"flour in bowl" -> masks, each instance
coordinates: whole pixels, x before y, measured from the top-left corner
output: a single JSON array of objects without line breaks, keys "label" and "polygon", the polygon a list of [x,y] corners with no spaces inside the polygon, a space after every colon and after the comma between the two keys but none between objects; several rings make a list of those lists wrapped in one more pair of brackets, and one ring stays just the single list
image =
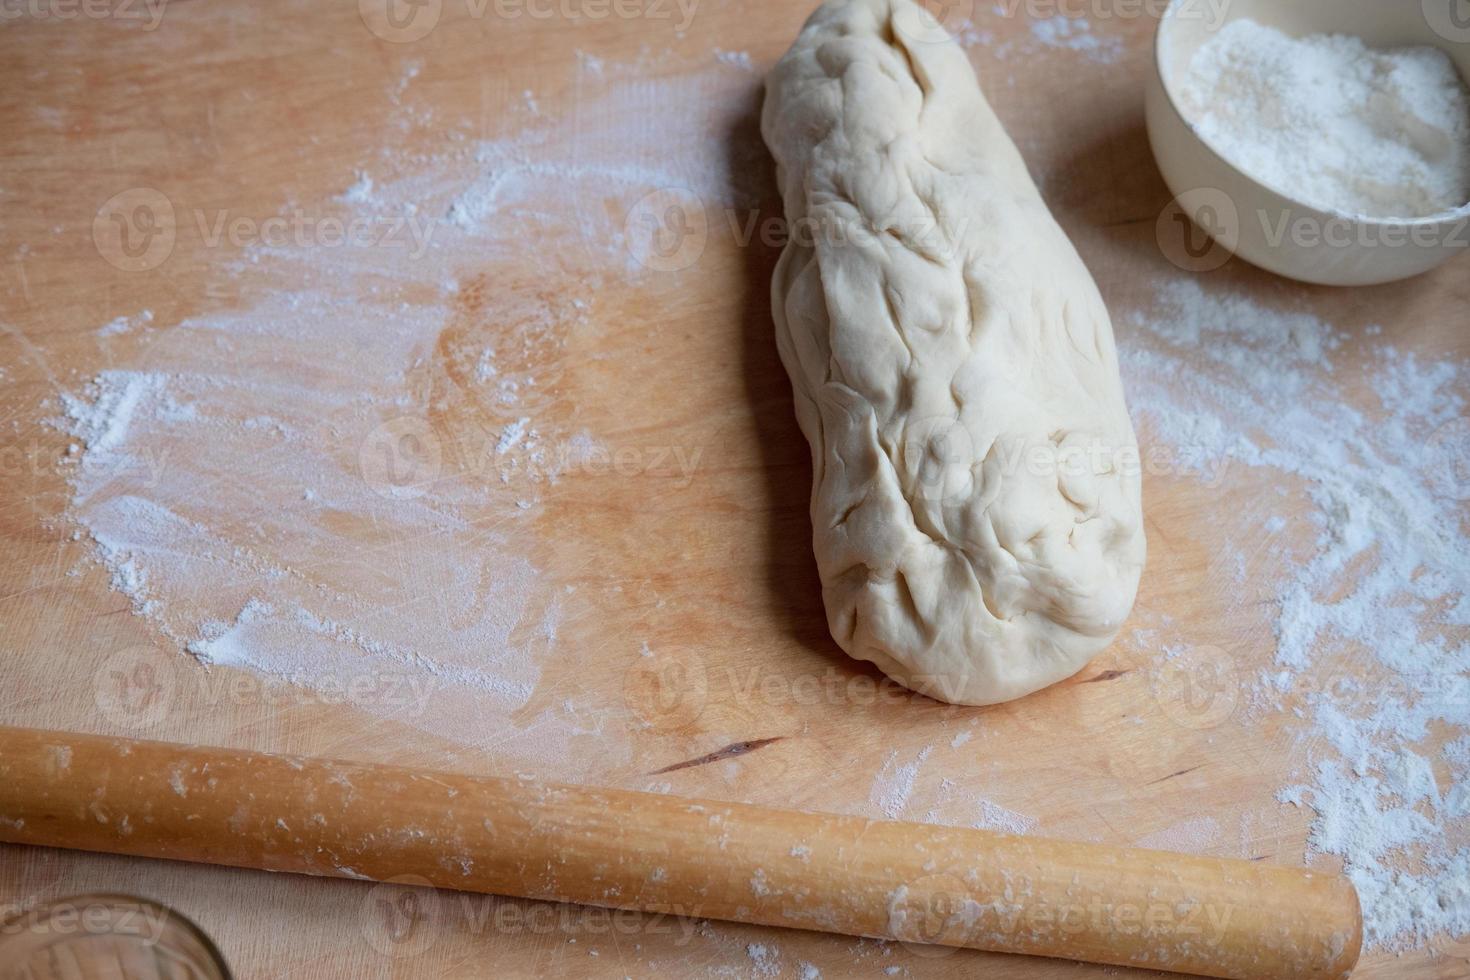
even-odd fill
[{"label": "flour in bowl", "polygon": [[1297,39],[1245,18],[1227,24],[1195,53],[1177,90],[1180,108],[1206,143],[1233,165],[1280,193],[1323,210],[1379,218],[1420,218],[1459,208],[1470,199],[1470,95],[1447,54],[1429,45],[1373,50],[1357,37],[1318,34]]}]

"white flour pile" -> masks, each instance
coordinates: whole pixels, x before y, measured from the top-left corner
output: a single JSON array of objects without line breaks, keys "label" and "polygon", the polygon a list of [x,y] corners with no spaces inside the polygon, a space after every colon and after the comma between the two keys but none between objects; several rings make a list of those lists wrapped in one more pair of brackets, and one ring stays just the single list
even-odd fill
[{"label": "white flour pile", "polygon": [[[1218,492],[1251,494],[1244,511],[1218,513],[1239,553],[1218,555],[1220,571],[1241,582],[1241,602],[1253,604],[1263,579],[1274,607],[1275,654],[1267,660],[1249,640],[1233,651],[1254,712],[1290,711],[1300,717],[1299,745],[1307,751],[1297,784],[1282,789],[1281,800],[1313,809],[1310,848],[1342,857],[1363,898],[1369,942],[1396,947],[1470,933],[1470,681],[1470,548],[1465,501],[1470,497],[1470,419],[1466,419],[1466,373],[1454,364],[1424,362],[1366,337],[1351,338],[1309,313],[1276,311],[1239,296],[1207,292],[1192,279],[1162,286],[1153,310],[1135,316],[1121,329],[1125,380],[1145,437],[1175,447],[1177,468],[1208,476]],[[1364,356],[1372,401],[1356,405],[1345,393],[1351,377],[1343,362],[1354,347]],[[1286,516],[1306,505],[1311,533],[1292,536]]]},{"label": "white flour pile", "polygon": [[1227,24],[1197,51],[1177,89],[1183,112],[1210,146],[1249,175],[1284,194],[1324,210],[1375,217],[1419,218],[1457,208],[1470,201],[1470,98],[1449,57],[1437,48],[1422,46],[1375,51],[1353,36],[1325,35],[1294,38],[1245,18]]}]

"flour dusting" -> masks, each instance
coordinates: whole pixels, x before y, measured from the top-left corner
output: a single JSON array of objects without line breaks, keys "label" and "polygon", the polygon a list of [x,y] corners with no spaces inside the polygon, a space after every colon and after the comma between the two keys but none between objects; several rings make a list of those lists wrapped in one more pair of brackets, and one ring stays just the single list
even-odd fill
[{"label": "flour dusting", "polygon": [[1135,839],[1132,844],[1137,847],[1183,853],[1206,853],[1216,842],[1219,836],[1219,825],[1213,817],[1203,816],[1181,822]]},{"label": "flour dusting", "polygon": [[1105,64],[1115,63],[1121,56],[1124,49],[1122,39],[1098,34],[1093,31],[1090,21],[1085,18],[1073,18],[1061,14],[1047,18],[1041,18],[1031,21],[1030,30],[1034,39],[1046,47],[1067,49],[1081,53],[1094,61]]},{"label": "flour dusting", "polygon": [[932,751],[932,747],[924,747],[913,759],[900,764],[898,751],[890,752],[874,780],[870,793],[870,802],[889,819],[898,819],[906,807],[913,792],[918,773]]},{"label": "flour dusting", "polygon": [[[660,81],[645,65],[581,60],[570,120],[543,109],[530,90],[505,93],[515,111],[454,123],[410,98],[423,65],[408,61],[388,90],[391,131],[432,134],[438,150],[405,154],[394,139],[369,152],[322,201],[282,201],[275,216],[292,231],[213,243],[209,309],[160,330],[148,310],[116,318],[97,331],[112,366],[62,395],[54,423],[75,440],[63,463],[73,492],[68,516],[131,609],[201,663],[246,669],[279,684],[320,691],[381,691],[406,678],[417,697],[356,697],[355,707],[460,743],[488,745],[563,778],[619,763],[630,753],[628,743],[604,737],[608,711],[574,707],[564,695],[539,698],[564,625],[587,608],[576,587],[548,580],[537,523],[547,495],[609,451],[599,434],[578,423],[564,383],[571,344],[600,330],[593,303],[601,287],[649,275],[629,254],[621,215],[654,190],[676,186],[713,204],[733,202],[738,190],[720,138],[672,139],[708,128],[722,134],[742,108],[717,92],[733,83],[729,67],[749,69],[748,55],[725,51],[709,68]],[[331,221],[356,233],[331,239],[319,230]],[[598,741],[598,753],[571,751],[581,738]],[[434,424],[452,410],[454,426]],[[731,105],[728,119],[709,105]]]},{"label": "flour dusting", "polygon": [[[1269,535],[1252,557],[1269,590],[1275,655],[1252,672],[1241,669],[1247,711],[1288,713],[1304,755],[1299,782],[1281,789],[1280,800],[1311,809],[1310,848],[1342,859],[1362,898],[1369,943],[1396,948],[1470,931],[1470,897],[1465,883],[1470,787],[1465,769],[1437,770],[1446,730],[1461,737],[1470,729],[1470,640],[1465,629],[1470,570],[1465,501],[1470,497],[1470,421],[1466,417],[1466,370],[1455,363],[1418,358],[1379,341],[1371,328],[1356,339],[1307,312],[1278,310],[1185,279],[1160,286],[1152,308],[1124,320],[1121,355],[1131,403],[1146,434],[1174,448],[1177,471],[1207,478],[1221,491],[1249,490],[1256,501],[1233,540]],[[1285,514],[1302,507],[1311,523],[1293,538]],[[1373,395],[1357,402],[1346,393],[1360,375]],[[1249,650],[1224,652],[1247,663]],[[1245,566],[1245,553],[1221,559]]]}]

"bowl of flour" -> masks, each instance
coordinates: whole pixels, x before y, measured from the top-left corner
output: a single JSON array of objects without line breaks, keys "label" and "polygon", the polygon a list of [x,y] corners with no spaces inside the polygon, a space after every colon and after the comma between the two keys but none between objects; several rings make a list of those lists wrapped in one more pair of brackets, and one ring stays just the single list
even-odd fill
[{"label": "bowl of flour", "polygon": [[1289,278],[1329,285],[1361,285],[1401,279],[1427,271],[1470,246],[1470,19],[1457,17],[1459,0],[1294,0],[1234,0],[1225,6],[1196,0],[1173,0],[1160,22],[1146,107],[1149,141],[1184,222],[1158,224],[1161,248],[1200,271],[1223,264],[1233,254]]}]

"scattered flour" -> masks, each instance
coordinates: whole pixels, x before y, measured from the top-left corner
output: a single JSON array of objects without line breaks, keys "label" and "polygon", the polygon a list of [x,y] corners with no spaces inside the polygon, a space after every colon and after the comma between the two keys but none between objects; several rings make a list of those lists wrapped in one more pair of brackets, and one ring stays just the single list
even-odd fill
[{"label": "scattered flour", "polygon": [[[335,196],[316,202],[283,201],[279,213],[353,221],[374,233],[332,246],[300,238],[246,242],[214,261],[208,292],[231,298],[164,330],[138,331],[152,313],[116,319],[98,333],[133,341],[91,380],[62,394],[56,424],[74,440],[62,463],[73,488],[68,517],[134,611],[201,662],[249,669],[282,686],[330,696],[348,683],[367,684],[354,707],[466,745],[487,746],[552,778],[573,778],[625,762],[631,746],[603,731],[613,711],[532,706],[564,624],[580,610],[581,594],[549,577],[530,527],[545,492],[608,450],[592,431],[559,423],[570,415],[561,384],[570,338],[597,330],[591,302],[605,282],[648,276],[625,247],[622,215],[653,189],[681,186],[712,206],[743,204],[740,173],[728,166],[725,136],[746,106],[725,96],[735,81],[719,66],[652,80],[643,66],[581,59],[572,119],[552,118],[519,89],[506,95],[524,109],[497,117],[504,130],[485,132],[485,119],[440,120],[407,98],[422,65],[410,61],[390,87],[394,130],[430,132],[440,151],[405,153],[396,139],[365,155]],[[479,426],[436,430],[431,421],[450,397],[469,403]],[[550,273],[571,284],[551,295],[541,285]]]},{"label": "scattered flour", "polygon": [[366,172],[358,171],[354,183],[341,195],[340,200],[347,203],[360,205],[376,203],[373,196],[374,181]]},{"label": "scattered flour", "polygon": [[81,395],[63,394],[63,407],[70,424],[71,434],[85,441],[88,452],[86,466],[98,467],[125,442],[135,414],[143,402],[162,396],[167,380],[160,374],[123,371],[110,371],[100,375]]},{"label": "scattered flour", "polygon": [[898,819],[909,802],[919,770],[932,752],[932,747],[924,747],[910,762],[899,764],[897,750],[890,752],[876,776],[870,791],[870,802],[889,819]]},{"label": "scattered flour", "polygon": [[1023,835],[1031,832],[1037,824],[1035,819],[985,799],[981,799],[978,804],[979,808],[979,818],[970,825],[976,828],[1018,835]]},{"label": "scattered flour", "polygon": [[118,317],[101,327],[96,332],[99,337],[109,337],[121,335],[129,332],[141,325],[145,325],[152,322],[154,318],[152,311],[146,309],[131,317],[126,316]]},{"label": "scattered flour", "polygon": [[750,55],[744,51],[729,51],[717,48],[714,50],[716,60],[723,64],[748,72],[754,72],[754,67]]},{"label": "scattered flour", "polygon": [[1115,63],[1123,55],[1124,47],[1121,38],[1104,36],[1094,33],[1090,22],[1085,18],[1073,18],[1061,14],[1047,18],[1032,19],[1029,28],[1034,39],[1046,47],[1066,49],[1082,53],[1091,60],[1105,64]]},{"label": "scattered flour", "polygon": [[1038,825],[1035,819],[964,788],[954,779],[945,777],[940,779],[936,804],[921,819],[927,823],[968,826],[973,828],[1018,835],[1029,834]]},{"label": "scattered flour", "polygon": [[[989,12],[997,18],[1025,18],[1028,32],[1018,35],[1011,31],[1001,32],[970,22],[955,25],[954,36],[963,47],[983,49],[987,58],[1003,62],[1019,57],[1026,58],[1050,51],[1073,52],[1094,63],[1108,65],[1116,63],[1126,51],[1122,38],[1096,34],[1091,23],[1086,17],[1072,17],[1060,14],[1048,17],[1029,17],[1017,2],[997,5]],[[1014,87],[1017,78],[1012,73],[1004,78],[1007,87]],[[990,82],[993,87],[998,80]]]},{"label": "scattered flour", "polygon": [[1199,854],[1207,852],[1218,840],[1220,831],[1216,820],[1207,815],[1176,824],[1136,839],[1133,843],[1137,847],[1183,853]]},{"label": "scattered flour", "polygon": [[746,946],[746,952],[751,962],[754,975],[765,977],[775,977],[780,975],[781,969],[781,961],[779,952],[769,945],[752,943]]},{"label": "scattered flour", "polygon": [[1378,217],[1421,217],[1458,208],[1470,201],[1470,95],[1448,56],[1437,48],[1422,46],[1376,51],[1350,35],[1322,35],[1294,38],[1248,19],[1237,19],[1218,31],[1196,52],[1178,88],[1182,109],[1205,141],[1238,167],[1274,189],[1324,210]]},{"label": "scattered flour", "polygon": [[1281,311],[1182,279],[1160,287],[1153,308],[1124,322],[1121,356],[1132,407],[1144,422],[1144,433],[1173,447],[1177,471],[1211,480],[1225,490],[1253,489],[1262,509],[1245,512],[1240,541],[1265,522],[1269,534],[1290,537],[1291,525],[1269,508],[1306,508],[1310,526],[1297,544],[1275,544],[1260,575],[1269,581],[1274,604],[1275,664],[1257,673],[1241,670],[1247,710],[1279,712],[1292,702],[1306,759],[1303,783],[1282,789],[1281,800],[1312,808],[1311,849],[1341,857],[1363,898],[1369,943],[1397,948],[1470,931],[1465,871],[1470,784],[1460,769],[1442,786],[1431,763],[1444,730],[1463,736],[1470,727],[1470,648],[1465,611],[1470,578],[1465,502],[1470,496],[1470,422],[1466,417],[1466,371],[1454,363],[1422,360],[1376,341],[1370,329],[1355,343],[1372,396],[1360,405],[1347,396],[1349,337],[1309,313]]},{"label": "scattered flour", "polygon": [[526,417],[521,417],[510,423],[503,428],[495,448],[496,455],[503,455],[511,451],[525,439],[530,419]]}]

